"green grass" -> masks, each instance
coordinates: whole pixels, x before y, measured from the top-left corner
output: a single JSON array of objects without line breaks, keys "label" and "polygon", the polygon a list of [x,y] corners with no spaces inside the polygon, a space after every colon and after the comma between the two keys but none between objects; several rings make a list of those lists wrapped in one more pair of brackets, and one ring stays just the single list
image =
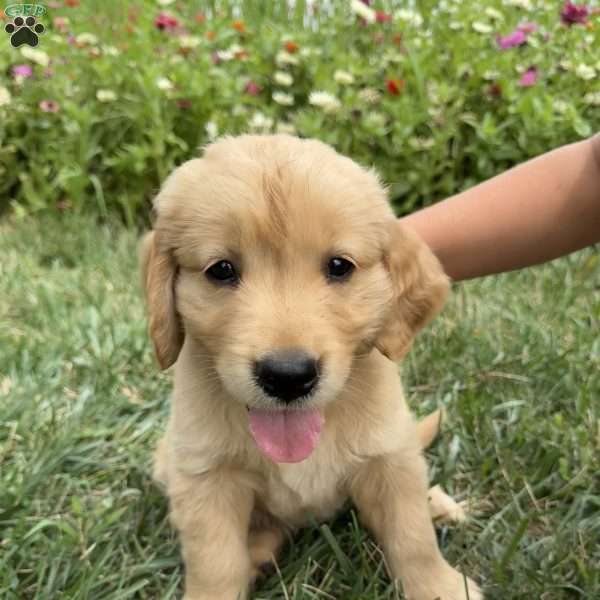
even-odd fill
[{"label": "green grass", "polygon": [[[2,221],[0,227],[0,597],[8,599],[75,599],[174,598],[180,596],[183,571],[176,537],[168,524],[166,501],[150,480],[150,456],[168,411],[170,375],[158,374],[147,338],[137,272],[136,234],[119,227],[100,226],[91,221],[71,219],[63,221]],[[447,310],[420,339],[403,369],[413,409],[423,414],[440,403],[447,407],[449,418],[444,433],[429,454],[432,477],[459,498],[470,498],[475,510],[467,524],[440,530],[440,540],[447,558],[484,583],[490,598],[510,599],[600,598],[600,336],[600,263],[596,252],[589,250],[546,266],[457,286]],[[330,598],[371,600],[401,598],[390,586],[380,552],[348,511],[332,523],[305,529],[283,555],[279,571],[260,587],[254,598]]]}]

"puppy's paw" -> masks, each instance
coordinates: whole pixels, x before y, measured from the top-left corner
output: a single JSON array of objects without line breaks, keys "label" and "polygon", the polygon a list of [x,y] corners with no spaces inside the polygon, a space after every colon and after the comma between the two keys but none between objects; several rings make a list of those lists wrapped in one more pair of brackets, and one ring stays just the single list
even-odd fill
[{"label": "puppy's paw", "polygon": [[438,573],[433,573],[422,576],[422,580],[414,582],[411,587],[405,586],[405,593],[408,600],[483,600],[483,595],[478,585],[474,582],[448,565],[447,565]]},{"label": "puppy's paw", "polygon": [[249,539],[249,553],[252,567],[251,570],[251,580],[253,584],[258,579],[268,577],[276,571],[275,565],[276,555],[284,540],[284,536],[283,531],[277,528],[271,528],[258,531],[251,531]]}]

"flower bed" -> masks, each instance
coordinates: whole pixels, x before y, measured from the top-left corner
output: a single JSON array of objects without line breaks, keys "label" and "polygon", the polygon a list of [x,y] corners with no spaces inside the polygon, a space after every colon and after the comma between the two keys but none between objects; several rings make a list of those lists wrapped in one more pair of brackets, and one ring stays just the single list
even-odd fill
[{"label": "flower bed", "polygon": [[418,2],[421,12],[406,8],[404,2],[334,2],[329,4],[296,2],[288,11],[282,2],[230,2],[224,10],[213,3],[203,12],[192,11],[191,4],[166,0],[117,4],[98,14],[76,0],[49,2],[39,46],[13,48],[6,39],[0,50],[0,69],[5,75],[0,87],[0,209],[11,205],[20,215],[41,210],[117,212],[128,222],[147,217],[150,199],[173,166],[198,153],[198,147],[224,133],[282,132],[320,138],[364,164],[375,166],[387,183],[399,211],[406,211],[447,196],[531,156],[600,130],[600,16],[595,7],[539,0],[504,0],[482,4],[474,0]]}]

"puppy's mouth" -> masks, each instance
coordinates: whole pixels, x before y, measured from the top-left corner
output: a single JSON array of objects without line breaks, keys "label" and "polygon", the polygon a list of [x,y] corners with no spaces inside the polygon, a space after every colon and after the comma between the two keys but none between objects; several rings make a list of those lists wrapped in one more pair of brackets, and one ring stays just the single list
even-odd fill
[{"label": "puppy's mouth", "polygon": [[249,408],[250,429],[252,436],[263,453],[275,463],[296,463],[305,460],[315,449],[319,441],[323,424],[323,418],[319,410],[313,407],[308,408],[289,408],[274,410],[259,408]]}]

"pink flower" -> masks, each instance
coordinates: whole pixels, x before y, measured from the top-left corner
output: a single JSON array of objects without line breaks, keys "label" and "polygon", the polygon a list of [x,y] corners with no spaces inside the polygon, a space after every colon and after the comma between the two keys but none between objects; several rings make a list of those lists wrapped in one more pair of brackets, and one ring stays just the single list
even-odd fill
[{"label": "pink flower", "polygon": [[537,82],[538,72],[536,67],[531,67],[525,71],[518,82],[519,86],[524,87],[529,87],[533,86]]},{"label": "pink flower", "polygon": [[171,31],[172,30],[179,26],[179,21],[174,17],[166,13],[159,13],[154,22],[155,27],[162,31],[167,30]]},{"label": "pink flower", "polygon": [[536,23],[532,22],[527,22],[520,24],[517,28],[517,30],[522,32],[527,35],[535,32],[538,30],[538,26]]},{"label": "pink flower", "polygon": [[68,29],[69,20],[64,17],[62,17],[58,16],[53,19],[53,23],[54,27],[62,33],[65,33]]},{"label": "pink flower", "polygon": [[505,36],[497,36],[497,42],[500,48],[504,50],[519,46],[525,44],[527,40],[527,34],[518,29],[513,32]]},{"label": "pink flower", "polygon": [[12,69],[12,73],[15,78],[18,77],[25,79],[31,77],[33,73],[31,66],[25,64],[20,65],[15,65]]},{"label": "pink flower", "polygon": [[584,24],[587,22],[587,18],[589,14],[588,6],[575,4],[567,0],[564,5],[560,14],[561,20],[564,24],[570,26],[574,24]]},{"label": "pink flower", "polygon": [[39,103],[39,107],[42,112],[51,113],[57,113],[60,109],[60,105],[56,102],[52,100],[43,100]]},{"label": "pink flower", "polygon": [[261,90],[261,87],[255,82],[251,80],[250,80],[245,84],[244,89],[245,93],[246,93],[252,96],[256,96],[260,94]]},{"label": "pink flower", "polygon": [[389,22],[392,20],[392,15],[383,11],[378,10],[377,12],[376,10],[376,22],[380,23],[384,23]]}]

